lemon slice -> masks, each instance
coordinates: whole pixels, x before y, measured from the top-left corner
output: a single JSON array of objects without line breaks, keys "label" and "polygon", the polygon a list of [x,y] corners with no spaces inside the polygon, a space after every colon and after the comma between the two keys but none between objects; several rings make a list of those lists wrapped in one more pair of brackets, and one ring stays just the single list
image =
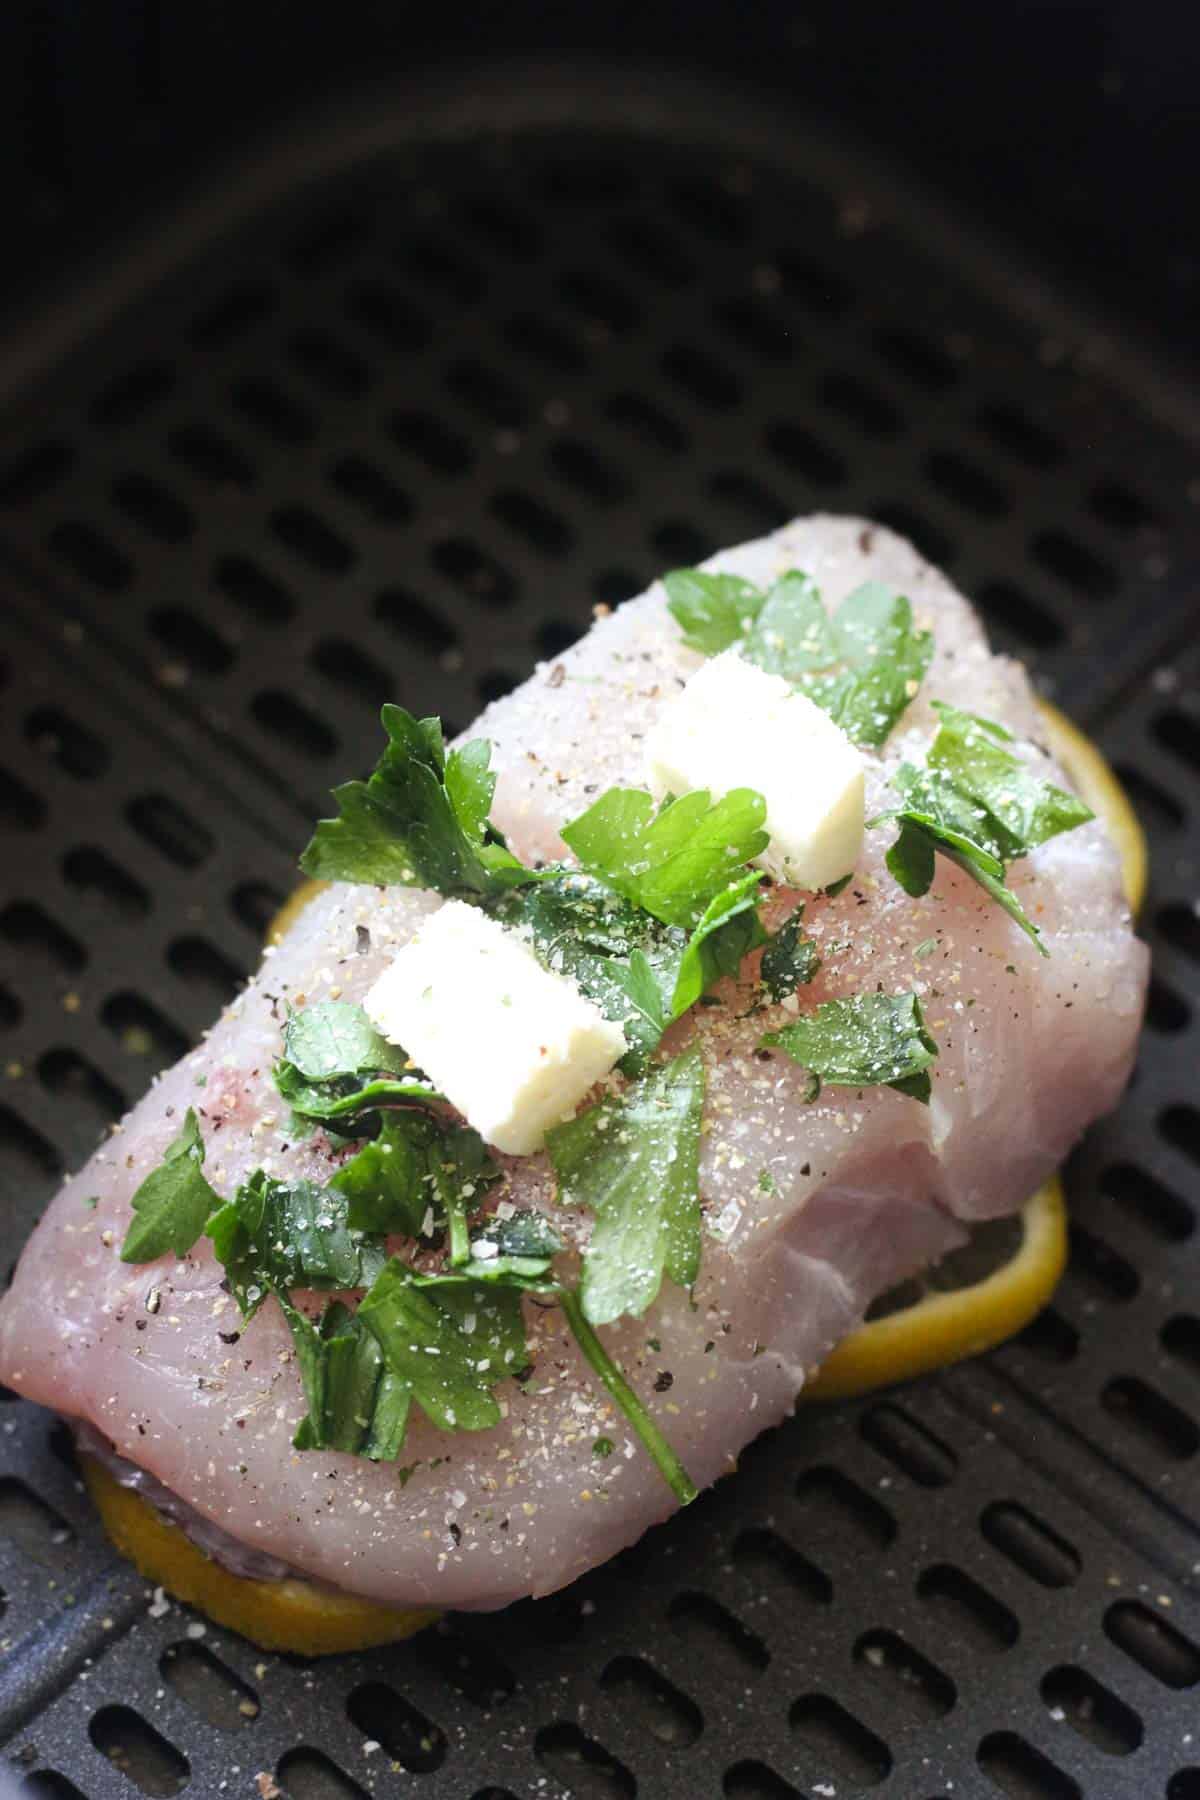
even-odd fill
[{"label": "lemon slice", "polygon": [[1060,1182],[1053,1177],[1028,1200],[1018,1216],[1019,1234],[1016,1248],[984,1277],[942,1292],[936,1289],[945,1264],[917,1283],[917,1297],[865,1323],[838,1344],[803,1390],[803,1398],[835,1400],[904,1381],[991,1349],[1024,1328],[1050,1298],[1061,1276],[1067,1253],[1066,1213]]},{"label": "lemon slice", "polygon": [[411,1636],[440,1615],[432,1611],[398,1611],[298,1579],[260,1581],[234,1575],[209,1558],[137,1492],[121,1486],[100,1462],[85,1456],[81,1460],[89,1492],[114,1545],[149,1580],[185,1603],[193,1604],[213,1621],[237,1631],[264,1649],[312,1656],[368,1648]]},{"label": "lemon slice", "polygon": [[1067,773],[1078,793],[1103,822],[1120,856],[1123,884],[1131,910],[1137,916],[1144,901],[1148,876],[1148,852],[1144,832],[1130,801],[1115,774],[1097,746],[1057,708],[1044,700],[1038,703],[1049,748]]},{"label": "lemon slice", "polygon": [[301,883],[287,899],[271,919],[266,931],[266,942],[272,946],[279,943],[307,907],[329,884],[322,881],[309,879]]}]

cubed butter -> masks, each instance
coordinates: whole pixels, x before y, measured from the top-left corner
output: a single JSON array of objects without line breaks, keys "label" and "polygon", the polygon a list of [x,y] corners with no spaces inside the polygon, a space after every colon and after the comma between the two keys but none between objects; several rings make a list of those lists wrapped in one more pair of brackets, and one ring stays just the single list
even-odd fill
[{"label": "cubed butter", "polygon": [[647,779],[651,790],[658,796],[708,789],[716,799],[736,787],[749,787],[764,795],[770,843],[757,861],[776,881],[809,891],[825,887],[852,872],[861,849],[864,829],[864,765],[861,753],[827,714],[780,676],[762,670],[731,649],[707,661],[664,708],[646,739]]},{"label": "cubed butter", "polygon": [[527,1154],[541,1147],[547,1129],[570,1114],[591,1087],[626,1051],[621,1027],[607,1020],[570,979],[542,968],[522,939],[471,905],[451,900],[427,919],[368,992],[363,1005],[374,1026],[391,1042],[399,1044],[486,1141],[506,1153]]}]

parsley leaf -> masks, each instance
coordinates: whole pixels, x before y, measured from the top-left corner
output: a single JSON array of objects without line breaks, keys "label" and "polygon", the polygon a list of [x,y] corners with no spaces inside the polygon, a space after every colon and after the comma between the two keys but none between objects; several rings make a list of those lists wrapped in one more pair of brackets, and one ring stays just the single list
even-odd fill
[{"label": "parsley leaf", "polygon": [[744,956],[765,942],[767,936],[758,913],[761,874],[752,870],[714,896],[694,928],[679,965],[669,1004],[672,1019],[687,1011],[719,978],[737,975]]},{"label": "parsley leaf", "polygon": [[337,1122],[345,1135],[355,1135],[354,1123],[339,1125],[379,1106],[440,1098],[418,1071],[411,1071],[406,1053],[380,1036],[359,1005],[334,1001],[316,1003],[290,1013],[284,1029],[284,1055],[272,1071],[277,1091],[300,1119],[324,1123]]},{"label": "parsley leaf", "polygon": [[223,1204],[203,1174],[204,1147],[195,1111],[188,1107],[182,1127],[164,1153],[163,1161],[141,1182],[130,1202],[135,1215],[122,1245],[121,1260],[135,1264],[153,1261],[171,1249],[178,1257],[186,1254],[199,1238],[211,1213]]},{"label": "parsley leaf", "polygon": [[763,669],[798,682],[806,675],[827,669],[841,659],[834,625],[823,604],[817,586],[808,575],[794,569],[784,574],[762,598],[761,608],[742,645],[743,655]]},{"label": "parsley leaf", "polygon": [[307,1180],[279,1181],[259,1169],[240,1185],[234,1197],[211,1216],[207,1233],[245,1317],[250,1317],[269,1292],[284,1294],[294,1289],[355,1289],[369,1284],[385,1260],[376,1244],[349,1226],[347,1196]]},{"label": "parsley leaf", "polygon": [[520,1298],[528,1293],[551,1299],[559,1297],[559,1285],[546,1277],[543,1269],[532,1276],[498,1266],[493,1262],[474,1262],[464,1268],[411,1276],[415,1286],[453,1319],[465,1335],[474,1341],[477,1373],[486,1374],[491,1385],[529,1368],[530,1359]]},{"label": "parsley leaf", "polygon": [[558,871],[537,886],[501,901],[496,915],[527,935],[538,960],[553,971],[569,975],[607,1017],[622,1026],[629,1049],[618,1065],[627,1075],[641,1074],[667,1026],[689,1008],[714,981],[737,970],[744,955],[766,939],[756,912],[761,875],[747,871],[711,899],[692,932],[665,924],[594,877],[575,871]]},{"label": "parsley leaf", "polygon": [[612,1016],[621,1024],[629,1049],[617,1064],[625,1074],[634,1075],[643,1071],[670,1021],[664,1009],[664,993],[654,966],[646,952],[639,948],[632,951],[627,965],[617,962],[609,965],[608,974],[624,1003]]},{"label": "parsley leaf", "polygon": [[416,1072],[407,1080],[392,1079],[366,1080],[352,1079],[309,1084],[289,1063],[279,1062],[272,1073],[280,1097],[290,1106],[298,1130],[318,1124],[343,1137],[362,1137],[372,1128],[371,1115],[376,1108],[428,1103],[443,1098]]},{"label": "parsley leaf", "polygon": [[804,934],[802,926],[804,907],[802,903],[780,928],[769,939],[760,964],[760,977],[768,999],[777,1002],[795,993],[798,987],[810,983],[821,966],[816,944]]},{"label": "parsley leaf", "polygon": [[765,802],[751,789],[735,788],[714,803],[707,790],[697,790],[657,807],[650,793],[639,789],[611,788],[560,833],[583,867],[662,922],[692,930],[699,924],[712,900],[729,886],[735,872],[766,848]]},{"label": "parsley leaf", "polygon": [[[364,1441],[357,1446],[357,1453],[375,1461],[394,1461],[403,1447],[411,1402],[411,1391],[385,1366],[381,1365]],[[344,1375],[339,1383],[337,1367],[330,1366],[330,1398],[339,1402],[340,1417],[345,1418],[354,1402],[354,1389],[350,1386],[349,1403],[341,1397],[349,1383]],[[365,1352],[357,1348],[367,1342],[368,1332],[358,1324],[355,1313],[355,1327],[352,1335],[357,1355],[365,1360]],[[331,1366],[337,1356],[338,1345],[330,1345]]]},{"label": "parsley leaf", "polygon": [[942,703],[935,703],[941,722],[923,769],[903,763],[892,779],[906,803],[871,823],[897,820],[901,831],[885,857],[889,871],[906,892],[917,898],[927,892],[933,880],[937,853],[968,873],[1027,933],[1043,955],[1047,954],[1039,932],[1008,885],[1006,864],[1042,843],[1093,818],[1091,810],[1076,797],[1037,777],[1005,746],[1013,740],[1004,727]]},{"label": "parsley leaf", "polygon": [[[836,691],[830,691],[828,711],[855,743],[877,747],[883,744],[916,693],[933,657],[933,635],[915,627],[910,601],[879,582],[868,582],[848,596],[839,608],[833,622],[839,651],[846,670]],[[818,704],[826,704],[815,687],[811,694]]]},{"label": "parsley leaf", "polygon": [[885,816],[899,819],[901,833],[886,855],[886,866],[903,889],[917,898],[927,892],[933,880],[937,853],[964,870],[1020,926],[1044,956],[1048,956],[1039,931],[1025,911],[1015,893],[1006,884],[1006,865],[981,845],[955,831],[940,815],[949,810],[926,788],[914,793],[907,808]]},{"label": "parsley leaf", "polygon": [[466,1217],[480,1206],[483,1193],[501,1174],[478,1133],[467,1127],[448,1125],[421,1113],[385,1114],[378,1136],[346,1163],[331,1180],[331,1187],[347,1197],[347,1222],[350,1228],[378,1234],[400,1233],[412,1237],[427,1235],[426,1220],[431,1228],[451,1225],[453,1255],[466,1255]]},{"label": "parsley leaf", "polygon": [[779,1047],[811,1073],[817,1083],[808,1098],[815,1099],[822,1083],[854,1087],[885,1084],[927,1104],[932,1090],[928,1069],[937,1057],[937,1046],[928,1031],[915,993],[895,995],[865,994],[829,1001],[761,1040],[763,1047]]},{"label": "parsley leaf", "polygon": [[361,1006],[343,1001],[326,1001],[291,1011],[284,1027],[284,1057],[309,1081],[317,1082],[339,1077],[385,1072],[404,1074],[408,1068],[406,1053],[377,1033]]},{"label": "parsley leaf", "polygon": [[326,1378],[326,1358],[320,1325],[315,1323],[300,1309],[294,1306],[286,1294],[280,1294],[278,1298],[281,1309],[291,1332],[296,1359],[309,1412],[295,1435],[294,1443],[303,1436],[312,1447],[320,1447],[324,1442]]},{"label": "parsley leaf", "polygon": [[617,1097],[603,1101],[548,1133],[547,1148],[557,1180],[560,1204],[589,1207],[596,1216],[592,1236],[584,1255],[580,1292],[584,1316],[592,1324],[604,1324],[629,1313],[642,1314],[657,1296],[664,1273],[686,1288],[695,1282],[700,1260],[699,1145],[705,1078],[699,1049],[692,1047],[665,1065],[657,1066]]},{"label": "parsley leaf", "polygon": [[[480,1430],[500,1420],[492,1388],[530,1363],[520,1296],[527,1290],[557,1297],[558,1287],[546,1278],[550,1256],[497,1257],[439,1274],[419,1274],[397,1258],[380,1262],[370,1288],[355,1312],[335,1301],[315,1323],[278,1288],[277,1297],[290,1328],[309,1411],[293,1439],[296,1448],[340,1450],[378,1460],[394,1460],[403,1445],[410,1408],[414,1400],[440,1429]],[[531,1225],[515,1233],[514,1244],[563,1247],[548,1223],[540,1232]]]},{"label": "parsley leaf", "polygon": [[413,1400],[442,1429],[482,1430],[502,1416],[490,1390],[528,1365],[529,1356],[521,1304],[523,1290],[557,1292],[537,1276],[527,1279],[509,1272],[468,1269],[441,1275],[420,1275],[395,1258],[383,1268],[355,1313],[335,1302],[316,1326],[284,1298],[280,1300],[293,1333],[309,1410],[293,1441],[298,1449],[339,1449],[377,1460],[394,1460],[402,1447]]},{"label": "parsley leaf", "polygon": [[447,755],[438,718],[417,719],[401,707],[387,703],[380,714],[389,742],[368,781],[351,781],[334,790],[339,816],[320,821],[300,861],[305,873],[318,879],[419,886],[445,894],[488,895],[538,879],[536,872],[523,867],[488,820],[495,784],[488,741],[478,739]]},{"label": "parsley leaf", "polygon": [[669,998],[686,941],[685,933],[665,927],[621,895],[587,875],[574,871],[556,871],[540,884],[504,899],[496,909],[496,916],[525,935],[539,961],[552,972],[569,976],[606,1017],[622,1027],[629,1049],[620,1066],[629,1074],[643,1067],[669,1021]]},{"label": "parsley leaf", "polygon": [[1006,859],[1020,856],[1057,835],[1090,821],[1095,814],[1076,796],[1038,778],[1005,746],[1014,740],[1005,727],[941,702],[934,702],[941,724],[929,754],[927,766],[941,773],[982,811],[989,828],[995,853]]},{"label": "parsley leaf", "polygon": [[705,655],[715,655],[739,640],[762,608],[765,596],[751,583],[733,575],[711,573],[696,569],[680,569],[663,577],[671,612],[683,629],[685,644]]},{"label": "parsley leaf", "polygon": [[337,1450],[379,1461],[394,1461],[403,1445],[411,1403],[411,1390],[387,1371],[377,1341],[353,1311],[337,1301],[327,1308],[316,1326],[286,1300],[280,1301],[293,1335],[309,1411],[292,1440],[296,1448]]},{"label": "parsley leaf", "polygon": [[523,1209],[504,1219],[493,1216],[481,1232],[471,1240],[471,1261],[463,1272],[484,1279],[496,1279],[502,1276],[517,1276],[531,1280],[548,1274],[552,1259],[564,1249],[563,1239],[544,1215],[532,1209]]},{"label": "parsley leaf", "polygon": [[713,591],[706,584],[735,578],[706,576],[700,571],[679,571],[667,578],[668,604],[690,647],[711,655],[738,642],[748,660],[795,683],[859,745],[882,746],[920,686],[932,658],[932,634],[915,626],[910,600],[880,582],[866,582],[846,598],[833,616],[827,614],[814,581],[800,570],[783,574],[765,594],[740,583],[749,592]]},{"label": "parsley leaf", "polygon": [[425,1222],[437,1223],[430,1155],[440,1146],[441,1126],[424,1115],[399,1113],[384,1116],[377,1138],[367,1143],[331,1177],[330,1185],[347,1197],[347,1222],[355,1228],[378,1234],[400,1234],[414,1238],[425,1235]]},{"label": "parsley leaf", "polygon": [[483,1430],[499,1422],[501,1413],[491,1389],[528,1362],[519,1286],[497,1283],[487,1287],[468,1276],[420,1277],[395,1257],[385,1267],[362,1302],[356,1316],[375,1338],[389,1373],[404,1386],[434,1425],[444,1430]]}]

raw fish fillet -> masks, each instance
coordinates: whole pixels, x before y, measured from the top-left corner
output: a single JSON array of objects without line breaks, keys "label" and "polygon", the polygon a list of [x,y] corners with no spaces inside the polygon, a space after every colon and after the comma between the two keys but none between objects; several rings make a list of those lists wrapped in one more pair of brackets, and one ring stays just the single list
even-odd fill
[{"label": "raw fish fillet", "polygon": [[[54,1201],[33,1235],[0,1311],[0,1381],[90,1427],[234,1541],[321,1581],[388,1603],[486,1609],[554,1590],[624,1547],[673,1508],[671,1494],[585,1367],[557,1311],[528,1307],[536,1374],[524,1391],[508,1382],[504,1422],[484,1434],[440,1434],[415,1412],[401,1459],[412,1475],[337,1453],[296,1453],[290,1439],[305,1409],[288,1330],[272,1302],[232,1341],[238,1319],[204,1239],[186,1259],[133,1268],[119,1260],[132,1194],[195,1105],[208,1147],[207,1174],[222,1193],[255,1168],[322,1179],[345,1154],[321,1135],[294,1145],[270,1078],[286,1000],[360,999],[436,896],[341,886],[315,900],[196,1050],[164,1076]],[[697,1009],[671,1030],[668,1049],[699,1035],[709,1075],[701,1175],[706,1234],[695,1305],[668,1284],[651,1312],[603,1334],[700,1485],[729,1470],[746,1441],[790,1412],[807,1375],[883,1289],[963,1242],[966,1223],[1014,1210],[1056,1166],[1089,1122],[1115,1104],[1130,1071],[1142,1010],[1148,956],[1133,936],[1114,849],[1098,822],[1057,838],[1014,867],[1010,880],[1044,935],[1049,961],[980,889],[942,860],[929,895],[910,900],[883,868],[891,830],[869,832],[853,884],[836,899],[808,899],[806,922],[824,963],[801,1005],[866,989],[917,990],[940,1051],[928,1108],[887,1089],[826,1088],[815,1105],[803,1104],[804,1073],[781,1056],[756,1057],[760,1035],[788,1020],[784,1006],[740,1022],[741,1004]],[[562,855],[557,830],[611,783],[642,784],[642,739],[658,708],[695,666],[658,587],[598,621],[581,642],[489,708],[471,734],[491,737],[500,774],[494,817],[524,859]],[[936,634],[936,658],[918,697],[881,755],[868,753],[868,817],[893,802],[887,773],[929,742],[936,697],[1003,721],[1030,744],[1021,751],[1050,780],[1064,777],[1038,748],[1038,718],[1023,669],[990,653],[972,608],[906,541],[861,520],[815,516],[716,557],[711,565],[763,583],[791,566],[811,573],[830,608],[868,577],[894,584]],[[553,1207],[546,1160],[508,1161],[512,1202]],[[370,953],[356,954],[357,926],[369,928]],[[592,1452],[597,1436],[615,1440],[607,1459]]]}]

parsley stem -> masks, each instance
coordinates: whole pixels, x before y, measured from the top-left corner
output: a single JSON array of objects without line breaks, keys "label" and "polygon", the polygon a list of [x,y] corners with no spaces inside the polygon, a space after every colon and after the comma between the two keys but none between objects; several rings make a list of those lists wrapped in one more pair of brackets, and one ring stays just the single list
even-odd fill
[{"label": "parsley stem", "polygon": [[452,1267],[460,1267],[470,1260],[471,1250],[466,1215],[461,1205],[446,1200],[446,1209],[449,1231],[449,1262]]},{"label": "parsley stem", "polygon": [[455,1268],[464,1266],[471,1258],[471,1247],[467,1219],[468,1210],[464,1203],[462,1194],[452,1179],[453,1163],[445,1162],[434,1166],[434,1182],[447,1223],[449,1236],[448,1259],[450,1266]]},{"label": "parsley stem", "polygon": [[560,1298],[564,1314],[582,1353],[611,1396],[624,1413],[669,1486],[681,1504],[688,1504],[697,1497],[698,1491],[679,1458],[613,1359],[604,1348],[591,1325],[584,1316],[577,1290],[562,1290]]}]

